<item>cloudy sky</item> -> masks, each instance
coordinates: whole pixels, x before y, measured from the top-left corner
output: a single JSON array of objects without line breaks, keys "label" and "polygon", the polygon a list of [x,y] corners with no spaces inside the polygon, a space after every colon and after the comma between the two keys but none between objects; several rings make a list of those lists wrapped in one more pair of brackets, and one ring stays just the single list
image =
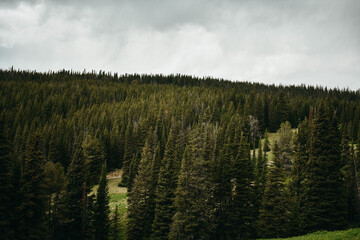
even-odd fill
[{"label": "cloudy sky", "polygon": [[223,78],[235,81],[245,81],[281,84],[308,84],[342,88],[347,87],[356,90],[360,88],[360,0],[188,0],[24,0],[0,0],[0,68],[6,69],[12,66],[17,69],[28,69],[42,71],[65,69],[84,70],[102,70],[123,73],[179,73],[200,76],[210,76]]}]

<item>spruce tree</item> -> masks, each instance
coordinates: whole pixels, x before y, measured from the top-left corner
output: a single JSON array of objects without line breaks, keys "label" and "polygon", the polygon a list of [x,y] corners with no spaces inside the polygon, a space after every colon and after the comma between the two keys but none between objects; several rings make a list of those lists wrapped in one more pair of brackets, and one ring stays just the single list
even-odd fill
[{"label": "spruce tree", "polygon": [[349,129],[345,124],[342,131],[341,154],[341,160],[344,165],[343,170],[345,178],[344,177],[345,183],[345,189],[347,209],[347,220],[352,223],[352,222],[356,222],[357,215],[359,215],[357,207],[358,201],[358,193],[356,176],[356,172],[354,147],[350,142]]},{"label": "spruce tree", "polygon": [[192,132],[188,145],[186,147],[183,158],[179,178],[178,185],[175,196],[175,203],[176,212],[173,219],[169,236],[170,239],[209,239],[212,235],[212,231],[214,230],[213,219],[213,184],[210,178],[210,160],[205,158],[204,157],[206,146],[204,131],[200,126],[197,126]]},{"label": "spruce tree", "polygon": [[125,136],[124,157],[123,162],[122,184],[127,185],[128,185],[130,172],[131,170],[131,163],[134,157],[135,152],[136,152],[135,148],[135,144],[133,138],[133,122],[129,121],[126,128],[125,135]]},{"label": "spruce tree", "polygon": [[103,163],[102,168],[99,184],[97,191],[96,198],[94,218],[95,238],[97,240],[108,240],[110,226],[109,219],[110,210],[109,207],[109,199],[107,183],[106,174],[106,163]]},{"label": "spruce tree", "polygon": [[175,132],[175,128],[171,128],[167,143],[166,144],[166,148],[162,165],[160,169],[158,183],[156,187],[156,195],[155,202],[156,204],[154,221],[152,227],[152,235],[151,235],[153,239],[168,239],[172,218],[175,212],[174,206],[173,205],[175,197],[175,192],[177,184],[178,174],[176,166],[177,157],[176,154],[176,140],[177,136]]},{"label": "spruce tree", "polygon": [[232,175],[233,189],[232,212],[229,214],[231,219],[232,225],[231,239],[245,239],[254,238],[255,234],[255,210],[254,208],[255,204],[254,177],[254,166],[251,161],[250,156],[250,144],[246,138],[242,137],[240,141],[240,144],[238,153],[232,164]]},{"label": "spruce tree", "polygon": [[22,197],[22,202],[18,209],[20,216],[20,226],[19,239],[44,239],[46,236],[45,213],[46,207],[46,196],[44,182],[45,175],[44,172],[44,165],[45,161],[43,153],[41,150],[41,137],[39,133],[35,133],[32,137],[27,148],[27,156],[25,160],[24,168],[20,183],[21,185],[20,189]]},{"label": "spruce tree", "polygon": [[264,139],[264,145],[263,149],[265,153],[269,151],[270,151],[270,145],[268,137],[268,132],[266,129],[264,136],[265,141]]},{"label": "spruce tree", "polygon": [[266,185],[263,198],[259,217],[258,226],[258,232],[261,237],[270,238],[276,238],[285,236],[287,231],[287,211],[288,206],[285,185],[285,180],[286,176],[284,167],[282,163],[280,162],[277,142],[275,142],[273,152],[274,156],[271,164],[268,171]]},{"label": "spruce tree", "polygon": [[[215,216],[216,228],[216,238],[220,239],[224,239],[228,238],[231,231],[231,221],[228,216],[228,215],[231,210],[232,186],[231,180],[232,176],[231,165],[238,153],[242,126],[241,120],[239,115],[235,113],[232,117],[223,136],[219,136],[217,140],[214,159],[212,163],[212,176],[214,183],[214,197],[216,204]],[[221,147],[221,151],[217,149]],[[219,153],[216,155],[216,150]]]},{"label": "spruce tree", "polygon": [[128,214],[127,237],[130,240],[134,239],[135,240],[148,239],[151,233],[151,228],[154,216],[154,209],[155,205],[153,196],[154,192],[153,186],[154,186],[152,173],[153,161],[158,141],[157,142],[156,130],[154,133],[149,135],[147,139],[143,148],[138,174],[136,175],[132,189],[129,198]]},{"label": "spruce tree", "polygon": [[346,214],[343,176],[341,170],[343,166],[341,161],[340,140],[339,132],[337,126],[336,121],[331,110],[325,104],[329,103],[322,102],[316,111],[316,115],[312,125],[312,134],[310,142],[309,159],[306,168],[306,178],[304,208],[304,228],[306,232],[310,232],[322,230],[334,230],[344,227]]},{"label": "spruce tree", "polygon": [[110,239],[113,240],[118,240],[119,238],[119,220],[118,211],[118,207],[116,204],[115,208],[114,215],[112,219],[111,226],[111,235]]},{"label": "spruce tree", "polygon": [[255,180],[254,185],[255,189],[254,189],[256,197],[255,195],[254,199],[256,217],[257,217],[261,206],[262,198],[264,193],[266,182],[267,164],[267,160],[266,153],[263,152],[263,146],[261,141],[260,139],[259,144],[258,152],[255,165]]},{"label": "spruce tree", "polygon": [[101,174],[102,166],[105,160],[105,154],[104,149],[102,145],[98,139],[90,136],[89,134],[84,140],[82,144],[82,146],[84,154],[86,160],[87,180],[87,186],[88,188],[92,188],[95,184],[97,184]]},{"label": "spruce tree", "polygon": [[11,173],[11,164],[12,166],[11,157],[11,151],[9,142],[5,133],[4,123],[0,118],[0,194],[0,239],[8,240],[12,234],[11,224],[11,220],[14,215],[14,210],[12,207],[12,203],[13,199],[11,199],[14,189],[12,184]]},{"label": "spruce tree", "polygon": [[64,230],[66,239],[81,239],[79,240],[85,239],[86,233],[85,235],[86,218],[85,211],[87,203],[86,173],[86,169],[84,169],[85,161],[85,157],[82,148],[78,148],[74,154],[66,176],[67,182],[66,191],[63,202],[64,206],[64,213],[65,217],[64,222]]},{"label": "spruce tree", "polygon": [[294,140],[295,147],[294,148],[294,155],[293,162],[290,175],[291,177],[289,184],[289,188],[291,196],[291,203],[292,207],[291,212],[291,223],[290,230],[292,233],[294,235],[302,233],[302,225],[303,227],[302,218],[302,214],[304,199],[304,189],[305,179],[306,165],[309,158],[308,153],[308,142],[309,130],[308,125],[309,123],[307,119],[306,119],[298,125],[298,132]]}]

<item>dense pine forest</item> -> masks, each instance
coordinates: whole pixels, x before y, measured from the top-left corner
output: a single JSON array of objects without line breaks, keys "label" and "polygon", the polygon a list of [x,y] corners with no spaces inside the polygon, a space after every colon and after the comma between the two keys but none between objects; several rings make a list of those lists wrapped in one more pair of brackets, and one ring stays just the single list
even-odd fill
[{"label": "dense pine forest", "polygon": [[[64,71],[43,73],[0,69],[0,239],[39,240],[81,239],[112,240],[125,238],[129,240],[154,239],[217,239],[221,240],[289,237],[325,230],[341,230],[360,226],[360,156],[358,148],[360,141],[360,91],[308,86],[279,86],[245,82],[234,82],[207,77],[203,78],[181,75],[121,75],[104,72],[80,72]],[[110,211],[107,173],[122,168],[121,187],[127,187],[127,210],[125,223],[118,221],[118,211]],[[120,224],[125,224],[125,235],[119,234]],[[276,141],[268,138],[271,133],[277,133]]]}]

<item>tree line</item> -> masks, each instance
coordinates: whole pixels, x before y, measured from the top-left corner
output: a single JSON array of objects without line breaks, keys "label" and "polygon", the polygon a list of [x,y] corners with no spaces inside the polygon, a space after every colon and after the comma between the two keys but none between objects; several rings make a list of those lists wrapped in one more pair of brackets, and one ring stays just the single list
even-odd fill
[{"label": "tree line", "polygon": [[[1,228],[5,229],[3,239],[99,239],[116,238],[117,222],[110,223],[106,182],[106,169],[123,168],[122,185],[128,188],[128,206],[127,239],[241,239],[289,236],[320,230],[340,229],[357,225],[359,221],[358,153],[360,108],[359,92],[318,87],[294,86],[289,87],[247,83],[235,83],[223,80],[176,75],[119,75],[102,72],[82,73],[67,71],[43,73],[11,70],[0,70],[1,142],[1,170],[2,202],[7,204],[0,207],[2,213]],[[267,135],[278,130],[279,139],[270,145]],[[99,183],[98,193],[94,194],[91,189]],[[292,125],[297,131],[290,130]]]}]

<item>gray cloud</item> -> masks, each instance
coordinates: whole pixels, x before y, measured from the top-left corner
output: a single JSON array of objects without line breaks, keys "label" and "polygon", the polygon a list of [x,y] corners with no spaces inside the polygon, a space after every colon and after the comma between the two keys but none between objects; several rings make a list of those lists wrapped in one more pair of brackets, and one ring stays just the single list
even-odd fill
[{"label": "gray cloud", "polygon": [[255,81],[267,83],[325,85],[331,87],[349,87],[353,89],[360,89],[360,29],[360,1],[354,0],[321,1],[299,0],[252,1],[218,0],[181,1],[161,0],[148,1],[144,0],[101,1],[89,0],[48,0],[10,1],[6,0],[0,3],[0,68],[11,67],[44,71],[65,68],[79,70],[90,69],[120,72],[157,73],[181,73],[202,76],[211,76],[239,80]]}]

